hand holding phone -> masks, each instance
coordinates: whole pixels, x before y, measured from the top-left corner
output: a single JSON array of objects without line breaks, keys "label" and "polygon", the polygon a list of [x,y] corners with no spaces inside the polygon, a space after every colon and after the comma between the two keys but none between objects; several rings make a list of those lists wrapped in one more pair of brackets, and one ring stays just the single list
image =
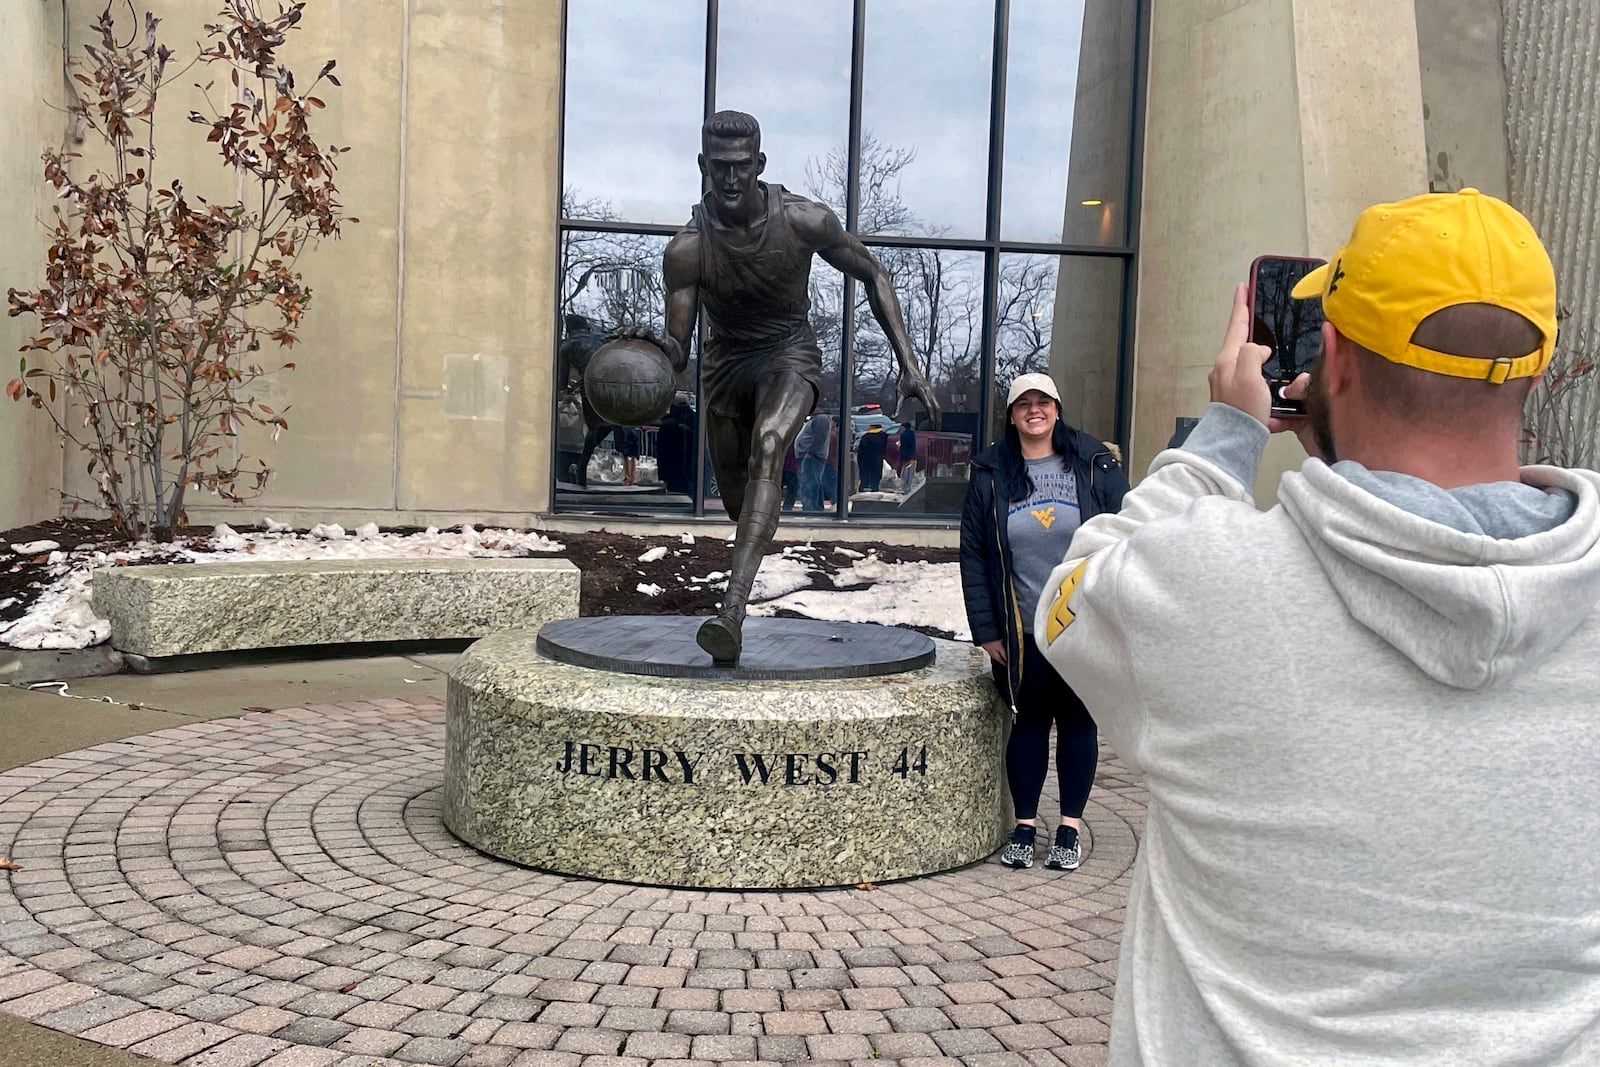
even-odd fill
[{"label": "hand holding phone", "polygon": [[1320,298],[1296,300],[1290,292],[1302,277],[1326,261],[1317,258],[1263,255],[1251,263],[1247,297],[1251,319],[1250,340],[1271,350],[1271,354],[1261,368],[1271,394],[1271,410],[1274,415],[1296,416],[1305,414],[1304,400],[1285,396],[1285,390],[1303,373],[1308,373],[1321,347],[1321,326],[1324,319]]}]

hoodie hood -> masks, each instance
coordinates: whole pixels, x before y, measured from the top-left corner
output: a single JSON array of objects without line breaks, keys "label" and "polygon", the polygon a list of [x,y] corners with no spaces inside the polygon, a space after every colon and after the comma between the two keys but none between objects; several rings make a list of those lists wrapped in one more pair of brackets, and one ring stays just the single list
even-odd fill
[{"label": "hoodie hood", "polygon": [[1401,508],[1314,459],[1296,473],[1285,474],[1279,489],[1280,503],[1307,541],[1338,595],[1354,618],[1440,683],[1467,690],[1485,690],[1539,664],[1558,648],[1600,602],[1600,473],[1550,467],[1523,468],[1522,484],[1571,495],[1572,515],[1549,529],[1510,539],[1451,527]]}]

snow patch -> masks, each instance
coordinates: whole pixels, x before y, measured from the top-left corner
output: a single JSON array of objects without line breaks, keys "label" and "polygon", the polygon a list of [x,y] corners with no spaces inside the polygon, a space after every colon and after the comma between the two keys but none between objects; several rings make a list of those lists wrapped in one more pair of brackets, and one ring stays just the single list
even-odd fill
[{"label": "snow patch", "polygon": [[657,546],[649,549],[637,557],[638,561],[642,563],[651,563],[659,560],[667,556],[668,550],[666,546]]},{"label": "snow patch", "polygon": [[909,625],[942,631],[958,641],[971,640],[966,624],[958,563],[929,563],[923,561],[889,564],[872,558],[835,577],[836,585],[851,585],[851,580],[839,581],[847,573],[858,575],[853,581],[862,581],[869,572],[877,577],[869,588],[849,590],[801,590],[751,607],[750,614],[772,616],[780,609],[789,609],[810,618],[827,621],[872,622],[888,625]]},{"label": "snow patch", "polygon": [[639,583],[636,587],[636,591],[648,597],[655,597],[660,595],[664,590],[662,587],[653,583]]},{"label": "snow patch", "polygon": [[59,550],[61,546],[58,542],[51,540],[39,540],[30,542],[14,543],[10,546],[13,552],[19,555],[30,556]]}]

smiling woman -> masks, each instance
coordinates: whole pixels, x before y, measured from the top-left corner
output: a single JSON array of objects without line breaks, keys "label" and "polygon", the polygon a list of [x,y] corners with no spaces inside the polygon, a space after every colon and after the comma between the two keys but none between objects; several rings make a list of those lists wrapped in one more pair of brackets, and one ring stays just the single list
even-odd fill
[{"label": "smiling woman", "polygon": [[[826,520],[871,516],[874,522],[948,521],[960,508],[971,459],[1001,422],[995,383],[1034,369],[1056,373],[1071,420],[1104,440],[1125,437],[1129,402],[1126,292],[1135,249],[1126,205],[1132,202],[1137,59],[1149,0],[820,0],[802,5],[783,0],[566,0],[562,244],[618,253],[611,265],[564,256],[559,283],[564,314],[579,291],[590,310],[576,336],[603,336],[622,326],[661,323],[660,263],[647,252],[678,232],[700,194],[718,185],[698,180],[699,122],[717,111],[735,109],[761,120],[762,181],[826,204],[884,266],[902,309],[915,363],[931,383],[943,424],[896,406],[901,370],[871,312],[866,287],[824,269],[811,272],[809,319],[822,359],[819,406],[836,417],[870,403],[912,422],[920,457],[915,481],[864,495],[849,458],[829,465]],[[557,461],[558,510],[721,513],[720,487],[706,460],[698,328],[680,385],[683,417],[673,426],[678,488],[665,492],[647,463],[636,486],[613,486],[603,440],[590,479],[572,478],[575,417],[567,411],[568,445]],[[647,426],[644,463],[657,441]]]}]

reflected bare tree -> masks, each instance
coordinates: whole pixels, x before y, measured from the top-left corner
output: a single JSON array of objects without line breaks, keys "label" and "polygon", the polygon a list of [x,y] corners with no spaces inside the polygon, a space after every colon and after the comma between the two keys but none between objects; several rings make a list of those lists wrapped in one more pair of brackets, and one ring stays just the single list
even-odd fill
[{"label": "reflected bare tree", "polygon": [[[560,242],[560,314],[580,314],[607,329],[629,326],[649,326],[659,330],[663,325],[664,290],[661,278],[661,252],[665,241],[653,236],[597,230],[563,229]],[[562,192],[562,217],[604,221],[619,221],[608,200],[581,196],[578,190],[569,187]]]}]

